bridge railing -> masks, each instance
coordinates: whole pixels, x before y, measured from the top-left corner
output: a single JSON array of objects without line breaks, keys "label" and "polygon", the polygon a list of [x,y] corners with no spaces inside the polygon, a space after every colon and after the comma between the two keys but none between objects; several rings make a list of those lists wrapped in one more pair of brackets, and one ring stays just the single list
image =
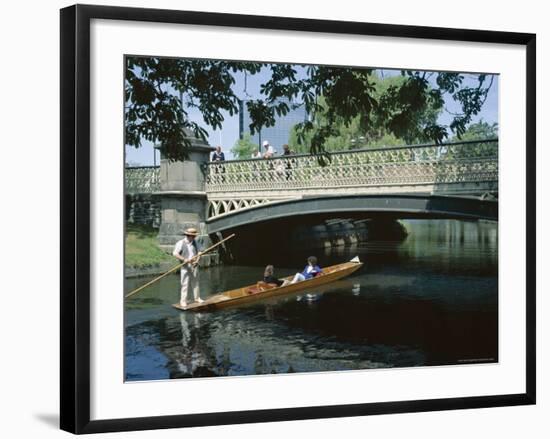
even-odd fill
[{"label": "bridge railing", "polygon": [[140,166],[138,167],[125,167],[125,194],[149,194],[160,190],[160,166]]},{"label": "bridge railing", "polygon": [[237,192],[255,190],[289,190],[296,189],[394,185],[408,185],[471,182],[491,182],[498,181],[498,138],[488,140],[449,143],[441,145],[431,144],[345,151],[330,154],[331,160],[327,166],[321,166],[315,156],[303,154],[266,159],[235,160],[222,162],[210,162],[207,168],[206,189],[208,193],[225,192]]}]

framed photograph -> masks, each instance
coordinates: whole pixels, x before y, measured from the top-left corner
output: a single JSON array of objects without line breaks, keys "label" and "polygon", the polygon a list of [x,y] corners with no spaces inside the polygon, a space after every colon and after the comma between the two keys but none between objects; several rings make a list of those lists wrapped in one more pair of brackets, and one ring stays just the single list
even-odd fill
[{"label": "framed photograph", "polygon": [[536,36],[532,34],[198,12],[77,5],[61,9],[61,428],[74,434],[535,404],[535,62]]}]

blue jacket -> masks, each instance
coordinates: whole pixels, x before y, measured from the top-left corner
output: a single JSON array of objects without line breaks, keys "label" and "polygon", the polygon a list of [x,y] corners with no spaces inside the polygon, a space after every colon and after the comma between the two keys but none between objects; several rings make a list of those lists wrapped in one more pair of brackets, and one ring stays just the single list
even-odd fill
[{"label": "blue jacket", "polygon": [[309,273],[307,272],[309,265],[308,263],[301,274],[307,279],[310,279],[314,277],[321,272],[322,272],[322,269],[317,265],[313,266],[313,268]]}]

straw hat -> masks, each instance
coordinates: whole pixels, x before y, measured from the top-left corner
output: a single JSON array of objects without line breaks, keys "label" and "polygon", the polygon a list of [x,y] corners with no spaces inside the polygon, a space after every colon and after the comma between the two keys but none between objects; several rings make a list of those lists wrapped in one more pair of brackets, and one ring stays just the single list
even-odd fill
[{"label": "straw hat", "polygon": [[199,233],[198,233],[197,229],[193,228],[187,228],[183,233],[184,235],[193,236],[197,237]]}]

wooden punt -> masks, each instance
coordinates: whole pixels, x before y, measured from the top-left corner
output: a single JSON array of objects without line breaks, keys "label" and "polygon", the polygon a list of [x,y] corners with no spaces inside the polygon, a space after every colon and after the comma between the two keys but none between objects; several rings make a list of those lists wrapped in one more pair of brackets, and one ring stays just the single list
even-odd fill
[{"label": "wooden punt", "polygon": [[[356,257],[350,261],[324,268],[322,273],[314,278],[280,287],[262,282],[217,294],[212,296],[200,303],[195,302],[191,303],[184,307],[179,304],[171,305],[176,309],[184,311],[204,311],[246,304],[268,298],[276,297],[298,292],[309,289],[318,287],[348,276],[360,268],[364,264]],[[293,276],[289,276],[281,280],[292,280]]]}]

